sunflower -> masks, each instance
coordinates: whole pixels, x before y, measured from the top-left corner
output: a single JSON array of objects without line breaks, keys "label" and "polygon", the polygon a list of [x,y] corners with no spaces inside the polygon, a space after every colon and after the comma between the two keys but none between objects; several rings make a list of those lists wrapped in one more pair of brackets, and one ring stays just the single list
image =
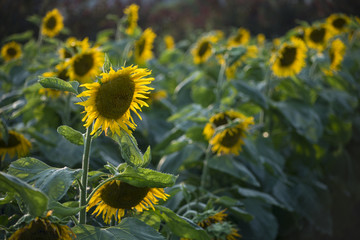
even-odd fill
[{"label": "sunflower", "polygon": [[20,58],[22,54],[21,47],[22,46],[18,43],[14,41],[13,41],[4,45],[1,50],[1,54],[3,58],[5,61],[9,61],[11,60]]},{"label": "sunflower", "polygon": [[172,36],[168,35],[167,34],[164,38],[165,46],[166,44],[166,49],[173,49],[175,48],[175,44],[174,39]]},{"label": "sunflower", "polygon": [[261,33],[256,36],[258,46],[259,45],[260,46],[264,46],[264,42],[265,44],[266,39],[264,34]]},{"label": "sunflower", "polygon": [[21,157],[26,156],[29,152],[31,147],[31,143],[21,134],[11,130],[8,133],[8,138],[6,142],[0,132],[0,154],[1,160],[5,160],[4,159],[7,153],[12,159],[16,154],[18,158]]},{"label": "sunflower", "polygon": [[345,44],[339,39],[337,39],[332,42],[329,50],[330,64],[330,69],[328,70],[324,70],[324,73],[331,76],[333,72],[337,72],[340,69],[341,63],[343,59],[345,54],[346,48]]},{"label": "sunflower", "polygon": [[216,36],[212,35],[207,35],[209,36],[204,36],[198,40],[194,47],[191,51],[192,54],[194,59],[194,63],[197,64],[203,63],[207,61],[210,57],[212,55],[213,49],[212,44],[216,42],[218,40]]},{"label": "sunflower", "polygon": [[54,223],[51,223],[51,221],[45,218],[36,218],[27,225],[22,228],[18,229],[8,240],[70,240],[77,239],[75,235],[68,226]]},{"label": "sunflower", "polygon": [[99,69],[103,66],[104,60],[103,53],[99,49],[95,48],[88,48],[79,53],[75,55],[70,59],[69,66],[69,76],[71,80],[76,80],[82,83],[87,83],[92,82],[93,78],[99,74],[101,70]]},{"label": "sunflower", "polygon": [[60,58],[65,59],[71,58],[73,55],[78,53],[89,48],[90,46],[88,40],[88,38],[84,38],[82,41],[78,40],[74,37],[69,37],[66,41],[65,43],[65,47],[61,48],[59,51]]},{"label": "sunflower", "polygon": [[247,29],[243,28],[239,28],[237,32],[234,36],[230,37],[227,44],[230,47],[236,47],[242,45],[244,45],[248,43],[250,39],[250,33]]},{"label": "sunflower", "polygon": [[57,35],[63,28],[64,27],[63,22],[63,17],[59,11],[59,10],[55,8],[51,11],[47,12],[46,16],[44,17],[42,21],[41,32],[42,34],[52,38],[53,37]]},{"label": "sunflower", "polygon": [[155,79],[153,78],[144,78],[152,73],[151,71],[135,66],[129,66],[131,67],[122,68],[115,72],[111,67],[109,74],[104,72],[100,83],[83,84],[88,90],[85,91],[78,95],[78,97],[89,96],[88,101],[77,103],[85,107],[86,114],[82,121],[86,120],[85,127],[89,127],[93,122],[96,119],[92,133],[93,135],[100,127],[107,132],[108,128],[114,133],[120,134],[120,127],[129,133],[128,127],[135,129],[136,125],[130,113],[130,109],[141,119],[140,115],[138,114],[137,110],[141,111],[142,106],[148,106],[148,104],[140,99],[147,99],[147,95],[152,88],[145,86]]},{"label": "sunflower", "polygon": [[325,24],[321,24],[323,25],[309,27],[305,29],[305,39],[308,46],[309,47],[315,49],[319,51],[323,51],[326,47],[329,39],[330,39],[332,35],[330,32],[329,28]]},{"label": "sunflower", "polygon": [[138,15],[139,6],[136,4],[131,4],[131,5],[124,9],[124,13],[126,16],[126,28],[125,32],[129,35],[132,35],[137,27]]},{"label": "sunflower", "polygon": [[[62,62],[55,66],[56,70],[52,72],[47,72],[43,73],[43,77],[56,77],[61,79],[65,81],[69,81],[69,76],[67,66],[69,65],[65,62]],[[48,88],[42,88],[39,90],[39,94],[45,95],[52,98],[56,98],[60,96],[63,93],[62,91],[54,89]],[[65,93],[67,94],[69,92],[63,92]]]},{"label": "sunflower", "polygon": [[96,208],[92,214],[96,214],[96,217],[102,213],[102,217],[105,223],[109,223],[114,215],[115,220],[119,222],[124,215],[125,211],[134,210],[141,212],[148,209],[150,207],[154,209],[153,205],[156,205],[160,199],[166,200],[169,196],[169,195],[165,193],[163,188],[137,187],[125,182],[118,180],[113,180],[106,183],[99,188],[90,199],[87,211],[96,206]]},{"label": "sunflower", "polygon": [[293,76],[299,73],[305,65],[306,53],[307,49],[303,41],[297,38],[292,38],[291,42],[283,43],[278,52],[273,53],[273,55],[270,60],[272,64],[272,70],[275,75],[279,77],[284,77]]},{"label": "sunflower", "polygon": [[[206,139],[209,140],[210,145],[212,145],[212,151],[217,153],[219,155],[224,154],[228,154],[232,153],[237,155],[241,150],[244,143],[243,139],[246,137],[245,132],[249,129],[249,125],[254,124],[253,117],[247,117],[240,113],[233,110],[229,110],[221,113],[219,113],[210,118],[209,123],[207,123],[203,131]],[[224,126],[237,119],[239,121],[235,126],[229,127],[218,133],[215,132],[218,127]]]},{"label": "sunflower", "polygon": [[347,27],[351,21],[349,17],[344,14],[331,14],[326,20],[326,22],[330,28],[334,33],[334,34],[338,34],[344,32],[348,30]]},{"label": "sunflower", "polygon": [[135,60],[137,64],[141,65],[145,64],[145,62],[153,57],[153,51],[152,51],[154,39],[156,38],[156,34],[153,32],[151,28],[147,28],[143,33],[140,38],[140,39],[135,42]]}]

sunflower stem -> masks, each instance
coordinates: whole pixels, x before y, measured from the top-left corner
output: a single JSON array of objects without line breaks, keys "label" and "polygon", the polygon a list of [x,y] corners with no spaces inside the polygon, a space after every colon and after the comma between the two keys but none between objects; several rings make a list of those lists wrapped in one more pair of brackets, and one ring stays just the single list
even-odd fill
[{"label": "sunflower stem", "polygon": [[79,207],[83,208],[80,210],[79,219],[79,223],[81,224],[85,224],[86,222],[86,208],[83,206],[86,206],[87,192],[88,175],[89,165],[89,161],[91,145],[92,135],[91,137],[90,133],[92,129],[91,124],[86,130],[85,136],[84,151],[82,161],[82,174],[81,183],[82,187],[80,187],[80,202]]},{"label": "sunflower stem", "polygon": [[204,188],[206,187],[206,183],[208,174],[208,159],[210,158],[211,150],[211,145],[209,144],[207,149],[206,152],[206,153],[203,165],[203,169],[201,177],[201,187]]}]

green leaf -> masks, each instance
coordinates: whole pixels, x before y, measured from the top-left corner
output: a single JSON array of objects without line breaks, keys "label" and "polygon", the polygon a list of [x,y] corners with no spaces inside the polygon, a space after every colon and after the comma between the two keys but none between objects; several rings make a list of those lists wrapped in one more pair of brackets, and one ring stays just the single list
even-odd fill
[{"label": "green leaf", "polygon": [[62,219],[66,217],[73,216],[78,213],[81,209],[79,206],[78,208],[79,202],[71,202],[76,204],[76,207],[70,207],[60,203],[56,201],[50,200],[48,209],[51,210],[53,210],[53,214],[52,215]]},{"label": "green leaf", "polygon": [[26,31],[22,33],[13,34],[7,37],[3,40],[3,42],[14,41],[19,41],[17,42],[28,40],[33,37],[33,31],[31,30],[27,30],[29,31]]},{"label": "green leaf", "polygon": [[118,175],[117,178],[118,179],[125,182],[137,187],[148,187],[159,188],[170,187],[174,185],[177,177],[173,175],[159,172],[150,169],[144,168],[132,168],[134,167],[128,165],[123,172]]},{"label": "green leaf", "polygon": [[151,161],[151,148],[149,145],[143,156],[143,161],[144,161],[142,165],[142,167],[146,167]]},{"label": "green leaf", "polygon": [[191,75],[183,80],[175,89],[174,93],[175,95],[179,93],[181,89],[182,89],[186,86],[192,82],[196,82],[197,81],[205,75],[203,71],[196,71],[192,73],[191,74]]},{"label": "green leaf", "polygon": [[180,237],[185,238],[200,240],[210,240],[210,238],[204,229],[203,229],[194,223],[190,220],[184,217],[178,215],[171,210],[165,207],[161,206],[156,206],[156,211],[155,209],[154,213],[161,217],[163,221],[165,221],[166,226],[171,230],[171,232]]},{"label": "green leaf", "polygon": [[266,193],[261,192],[256,190],[239,187],[236,187],[236,189],[241,196],[248,198],[254,198],[259,199],[269,204],[281,207],[283,208],[283,205],[281,204],[274,198],[270,195]]},{"label": "green leaf", "polygon": [[151,227],[143,222],[135,218],[127,217],[121,221],[119,225],[115,227],[104,228],[100,228],[88,225],[78,225],[72,229],[75,235],[77,240],[166,240],[161,234]]},{"label": "green leaf", "polygon": [[77,90],[76,90],[70,82],[67,82],[59,78],[55,77],[44,77],[40,76],[39,79],[40,77],[39,83],[45,88],[49,88],[58,90],[63,91],[67,91],[76,94],[78,94]]},{"label": "green leaf", "polygon": [[82,145],[84,144],[84,140],[83,135],[82,133],[74,129],[69,126],[65,125],[63,125],[57,128],[57,132],[63,136],[69,141],[74,144],[78,145]]},{"label": "green leaf", "polygon": [[11,163],[8,173],[12,175],[17,177],[31,184],[35,184],[35,186],[48,195],[50,199],[59,200],[65,195],[75,179],[79,176],[81,170],[74,170],[67,167],[61,168],[57,168],[51,167],[39,160],[34,158],[26,157],[28,158],[22,158]]},{"label": "green leaf", "polygon": [[21,197],[23,201],[27,207],[27,209],[31,215],[35,217],[40,216],[46,211],[48,203],[48,199],[46,195],[37,189],[33,187],[21,180],[15,177],[2,172],[0,172],[0,192],[6,192],[11,194],[15,194]]},{"label": "green leaf", "polygon": [[239,91],[250,97],[250,99],[263,108],[266,109],[268,108],[268,102],[265,96],[261,91],[254,87],[249,86],[248,84],[243,81],[238,80],[236,81],[232,81],[232,82]]},{"label": "green leaf", "polygon": [[236,47],[232,48],[229,52],[228,62],[228,66],[230,66],[236,62],[238,60],[247,52],[246,48],[242,47]]},{"label": "green leaf", "polygon": [[208,166],[211,168],[228,174],[243,181],[247,182],[255,186],[260,186],[259,182],[257,180],[253,174],[242,164],[239,162],[228,156],[224,155],[225,156],[217,156],[209,159],[208,162]]}]

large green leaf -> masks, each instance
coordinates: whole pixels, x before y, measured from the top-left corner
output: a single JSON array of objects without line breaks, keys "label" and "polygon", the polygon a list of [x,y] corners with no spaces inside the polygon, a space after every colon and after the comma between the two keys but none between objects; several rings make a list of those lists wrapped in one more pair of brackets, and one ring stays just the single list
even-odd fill
[{"label": "large green leaf", "polygon": [[144,168],[134,168],[131,166],[127,166],[124,171],[120,173],[116,178],[120,180],[128,183],[134,186],[141,187],[147,187],[160,188],[169,187],[174,185],[177,177],[173,175],[159,172],[150,169]]},{"label": "large green leaf", "polygon": [[48,203],[48,199],[46,195],[37,189],[29,185],[23,181],[15,177],[2,172],[0,172],[0,191],[5,192],[9,194],[14,194],[21,197],[27,208],[30,214],[35,217],[40,216],[46,211]]},{"label": "large green leaf", "polygon": [[63,136],[69,141],[74,144],[79,145],[83,145],[84,143],[84,139],[82,133],[66,125],[62,125],[57,128],[57,132]]},{"label": "large green leaf", "polygon": [[129,217],[124,219],[123,219],[119,225],[115,227],[104,228],[100,228],[88,225],[78,225],[71,230],[76,234],[76,240],[166,240],[161,234],[151,227],[143,222],[139,220],[134,218]]},{"label": "large green leaf", "polygon": [[76,202],[69,202],[62,204],[56,201],[52,200],[50,200],[48,208],[49,210],[53,210],[53,211],[52,215],[57,217],[61,219],[66,217],[73,216],[78,213],[81,209],[79,206],[79,202],[75,201]]},{"label": "large green leaf", "polygon": [[243,164],[238,161],[237,161],[229,156],[223,155],[225,156],[216,156],[208,160],[208,166],[213,169],[226,173],[241,180],[249,183],[255,186],[260,186],[259,182],[257,180],[250,170],[247,169]]},{"label": "large green leaf", "polygon": [[28,157],[17,160],[10,165],[8,173],[17,177],[29,183],[34,185],[49,196],[49,198],[56,200],[61,199],[65,195],[75,179],[79,176],[81,170],[74,170],[67,167],[61,168],[57,168],[51,167],[37,159]]},{"label": "large green leaf", "polygon": [[256,88],[249,85],[243,81],[237,80],[236,81],[232,81],[232,82],[238,90],[246,95],[257,104],[261,106],[262,108],[267,109],[268,107],[268,103],[267,99],[263,93],[259,90]]},{"label": "large green leaf", "polygon": [[63,91],[67,91],[76,94],[78,94],[78,92],[76,88],[73,87],[76,86],[59,78],[55,77],[38,77],[40,78],[39,83],[45,88],[49,88],[58,90]]},{"label": "large green leaf", "polygon": [[242,196],[248,198],[254,198],[259,199],[267,203],[267,204],[274,205],[281,207],[283,207],[283,205],[281,204],[274,198],[270,195],[266,193],[251,189],[240,187],[236,187],[237,192]]},{"label": "large green leaf", "polygon": [[204,229],[203,229],[188,219],[178,215],[171,210],[165,207],[161,206],[156,206],[156,211],[154,211],[154,213],[161,217],[163,221],[165,221],[166,226],[176,235],[183,238],[187,238],[195,240],[210,240],[210,238]]}]

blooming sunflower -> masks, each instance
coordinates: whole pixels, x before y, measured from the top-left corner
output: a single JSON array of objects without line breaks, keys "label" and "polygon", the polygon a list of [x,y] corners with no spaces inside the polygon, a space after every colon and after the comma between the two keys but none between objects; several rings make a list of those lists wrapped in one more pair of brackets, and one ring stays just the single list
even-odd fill
[{"label": "blooming sunflower", "polygon": [[330,64],[330,71],[325,71],[326,74],[331,75],[332,75],[332,72],[336,72],[339,70],[340,66],[345,54],[346,48],[345,44],[339,39],[337,39],[332,42],[329,50]]},{"label": "blooming sunflower", "polygon": [[323,51],[326,47],[329,39],[330,39],[332,35],[327,25],[323,24],[322,25],[309,27],[305,29],[305,39],[308,46],[309,47],[315,49],[319,51]]},{"label": "blooming sunflower", "polygon": [[306,53],[307,49],[303,41],[297,38],[292,38],[291,42],[284,43],[280,48],[278,52],[273,53],[271,60],[272,66],[272,70],[275,75],[279,77],[284,77],[293,76],[299,73],[305,65]]},{"label": "blooming sunflower", "polygon": [[5,61],[9,61],[11,60],[20,58],[22,54],[21,47],[22,46],[18,43],[14,41],[13,41],[4,45],[1,50],[1,54]]},{"label": "blooming sunflower", "polygon": [[172,36],[168,35],[167,34],[164,38],[165,46],[166,44],[166,49],[174,49],[175,45],[174,38]]},{"label": "blooming sunflower", "polygon": [[154,39],[156,38],[156,34],[153,32],[151,28],[147,28],[143,33],[139,39],[135,43],[135,51],[134,49],[135,55],[135,60],[137,64],[141,65],[145,64],[145,62],[153,57],[153,50],[152,52]]},{"label": "blooming sunflower", "polygon": [[3,160],[7,154],[12,158],[16,155],[18,156],[16,157],[21,157],[26,156],[29,152],[31,147],[31,143],[21,134],[11,130],[8,133],[8,141],[6,142],[3,137],[1,133],[0,134],[0,154],[1,160]]},{"label": "blooming sunflower", "polygon": [[8,240],[72,240],[76,238],[75,234],[71,230],[68,226],[64,225],[60,225],[55,223],[51,223],[51,221],[45,218],[36,218],[24,227],[17,230]]},{"label": "blooming sunflower", "polygon": [[92,79],[100,73],[100,69],[103,65],[104,61],[103,53],[99,49],[95,48],[88,48],[77,54],[72,57],[69,62],[69,76],[71,80],[76,80],[82,83],[87,83],[92,82]]},{"label": "blooming sunflower", "polygon": [[139,6],[136,4],[131,4],[131,5],[124,9],[124,13],[126,16],[126,28],[125,32],[129,35],[132,35],[137,27],[138,15]]},{"label": "blooming sunflower", "polygon": [[42,23],[41,32],[42,34],[52,38],[53,37],[57,35],[63,28],[64,27],[63,22],[63,17],[59,11],[59,10],[55,8],[51,11],[47,12],[46,16],[43,18]]},{"label": "blooming sunflower", "polygon": [[73,55],[78,53],[89,48],[90,46],[88,40],[88,38],[84,38],[82,41],[78,40],[74,37],[69,37],[66,41],[65,43],[65,47],[61,48],[59,51],[60,58],[64,59],[71,58]]},{"label": "blooming sunflower", "polygon": [[88,101],[77,103],[84,106],[86,114],[82,121],[86,121],[84,126],[89,127],[93,122],[96,119],[93,130],[91,134],[94,134],[100,126],[106,133],[108,128],[113,132],[120,134],[120,127],[129,133],[128,127],[135,129],[136,125],[130,113],[130,109],[141,119],[140,115],[138,114],[137,110],[141,111],[141,106],[148,106],[148,104],[140,99],[147,99],[147,95],[152,88],[145,86],[152,82],[155,78],[144,78],[152,73],[151,71],[135,66],[131,66],[120,69],[116,72],[111,68],[109,73],[102,73],[102,78],[100,83],[97,82],[83,85],[87,90],[78,95],[78,97],[89,96]]},{"label": "blooming sunflower", "polygon": [[194,63],[197,64],[203,63],[207,61],[210,57],[212,55],[212,51],[213,49],[212,44],[217,41],[217,37],[213,35],[207,35],[209,36],[204,36],[199,39],[192,50],[191,51],[192,54],[194,59]]},{"label": "blooming sunflower", "polygon": [[234,36],[232,36],[228,39],[228,43],[226,44],[230,47],[238,47],[236,46],[244,45],[248,43],[250,39],[250,33],[247,29],[243,28],[239,28],[237,32]]},{"label": "blooming sunflower", "polygon": [[102,213],[102,217],[105,223],[109,223],[114,215],[115,220],[119,222],[124,215],[125,211],[132,210],[136,210],[137,212],[141,212],[148,209],[150,207],[154,209],[153,205],[156,205],[160,199],[166,200],[169,196],[169,195],[165,193],[163,188],[137,187],[122,181],[118,180],[113,180],[106,183],[99,188],[90,199],[87,211],[96,206],[96,208],[92,214],[96,214],[96,217]]},{"label": "blooming sunflower", "polygon": [[[229,110],[221,113],[219,113],[210,118],[209,123],[207,123],[203,131],[206,139],[209,140],[210,145],[212,145],[212,151],[217,153],[219,155],[224,154],[228,154],[232,153],[237,155],[241,150],[244,143],[243,139],[246,137],[245,132],[249,129],[249,125],[254,124],[253,117],[247,117],[240,113],[233,110]],[[235,119],[239,119],[239,123],[232,127],[227,128],[222,131],[218,133],[215,132],[217,127],[223,126],[235,120]]]},{"label": "blooming sunflower", "polygon": [[334,34],[338,34],[347,31],[347,27],[351,21],[349,17],[344,14],[331,14],[326,20],[326,22],[330,28],[334,33]]},{"label": "blooming sunflower", "polygon": [[[65,81],[69,81],[69,76],[67,66],[69,65],[65,62],[62,62],[55,66],[55,68],[56,70],[52,72],[47,72],[43,73],[43,77],[56,77],[61,79]],[[42,88],[39,90],[39,94],[45,95],[52,98],[56,98],[60,96],[63,92],[59,90],[47,88]],[[67,93],[69,92],[64,92]]]}]

